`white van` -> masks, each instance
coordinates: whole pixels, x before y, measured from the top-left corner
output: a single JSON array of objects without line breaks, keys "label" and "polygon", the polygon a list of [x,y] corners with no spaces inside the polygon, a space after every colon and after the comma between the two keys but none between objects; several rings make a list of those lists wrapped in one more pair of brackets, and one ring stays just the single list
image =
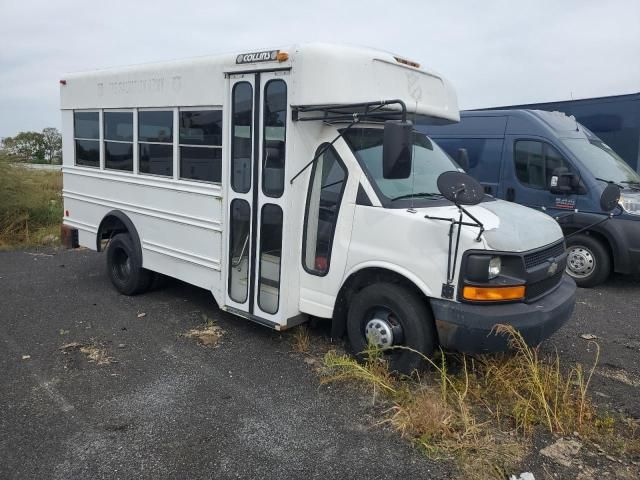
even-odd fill
[{"label": "white van", "polygon": [[[407,346],[429,355],[439,346],[470,352],[504,349],[506,340],[491,333],[495,323],[509,323],[518,328],[532,345],[541,342],[569,319],[574,306],[575,282],[563,275],[566,259],[562,230],[549,216],[487,196],[464,203],[464,179],[441,174],[459,168],[430,138],[411,129],[411,122],[456,122],[460,118],[454,91],[445,79],[412,61],[389,53],[361,48],[316,44],[72,74],[61,80],[65,234],[83,246],[99,251],[106,249],[109,275],[117,290],[129,296],[147,290],[158,272],[210,290],[220,308],[281,331],[314,316],[333,319],[333,336],[347,335],[355,352],[363,351],[368,342],[382,347]],[[418,365],[418,357],[406,349],[387,349],[393,368],[406,372]]]}]

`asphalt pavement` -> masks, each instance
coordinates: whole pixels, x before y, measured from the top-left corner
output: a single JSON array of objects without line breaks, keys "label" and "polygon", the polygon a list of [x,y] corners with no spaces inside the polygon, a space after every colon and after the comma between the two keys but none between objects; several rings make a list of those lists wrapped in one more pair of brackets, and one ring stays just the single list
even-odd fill
[{"label": "asphalt pavement", "polygon": [[[378,419],[372,417],[370,400],[347,387],[319,385],[318,376],[302,355],[293,353],[290,335],[285,335],[219,311],[210,293],[179,282],[172,282],[164,289],[134,297],[121,296],[113,289],[106,275],[105,256],[85,250],[63,251],[0,252],[0,479],[259,478],[263,479],[338,478],[450,478],[451,469],[446,463],[431,461],[391,431],[375,425]],[[217,348],[206,347],[181,334],[203,324],[204,317],[214,320],[225,331]],[[98,365],[77,348],[60,349],[66,344],[93,345],[103,349],[111,363]],[[313,340],[326,341],[318,332]]]},{"label": "asphalt pavement", "polygon": [[[161,290],[130,298],[117,293],[108,282],[104,255],[84,250],[51,250],[0,252],[0,479],[175,478],[343,478],[451,478],[453,470],[449,463],[431,461],[396,434],[379,425],[370,397],[352,388],[336,385],[320,386],[317,373],[307,357],[293,352],[291,334],[281,334],[219,311],[210,293],[174,280]],[[596,353],[593,339],[600,345],[600,362],[591,384],[595,401],[640,418],[640,329],[640,283],[618,275],[602,287],[579,291],[576,311],[571,321],[544,344],[543,352],[558,352],[563,362],[591,363]],[[217,348],[205,347],[182,335],[210,318],[225,331]],[[312,329],[312,342],[327,344],[326,327]],[[104,353],[92,363],[80,346],[95,346]]]}]

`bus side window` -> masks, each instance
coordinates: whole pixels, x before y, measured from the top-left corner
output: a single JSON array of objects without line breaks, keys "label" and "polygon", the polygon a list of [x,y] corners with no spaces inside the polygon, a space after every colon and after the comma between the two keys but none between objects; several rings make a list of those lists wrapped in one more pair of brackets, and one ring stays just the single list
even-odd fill
[{"label": "bus side window", "polygon": [[[340,206],[347,178],[347,171],[333,148],[329,147],[318,159],[313,167],[308,191],[303,242],[303,266],[308,273],[323,276],[329,272],[331,252]],[[326,144],[319,146],[319,150],[325,148]]]},{"label": "bus side window", "polygon": [[74,111],[74,133],[75,163],[76,165],[100,168],[99,118],[99,112],[90,112]]}]

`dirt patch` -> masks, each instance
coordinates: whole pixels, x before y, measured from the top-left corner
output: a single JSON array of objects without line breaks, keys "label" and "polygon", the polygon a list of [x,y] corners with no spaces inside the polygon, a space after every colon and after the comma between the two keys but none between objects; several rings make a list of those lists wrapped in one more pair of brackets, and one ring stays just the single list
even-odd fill
[{"label": "dirt patch", "polygon": [[571,467],[575,457],[577,456],[582,447],[581,443],[573,439],[559,439],[558,441],[540,450],[540,454],[551,459],[555,462],[566,467]]},{"label": "dirt patch", "polygon": [[603,367],[597,369],[596,371],[600,376],[620,382],[633,387],[640,387],[640,380],[627,372],[623,369],[607,367],[603,366]]},{"label": "dirt patch", "polygon": [[221,337],[225,334],[224,330],[217,325],[213,321],[208,321],[207,324],[190,330],[182,335],[187,338],[195,339],[199,343],[204,346],[215,347],[219,345]]},{"label": "dirt patch", "polygon": [[107,365],[113,363],[113,358],[108,355],[105,348],[94,343],[88,343],[70,342],[59,348],[64,354],[68,354],[72,352],[77,351],[85,355],[88,361],[92,363],[96,363],[98,365]]}]

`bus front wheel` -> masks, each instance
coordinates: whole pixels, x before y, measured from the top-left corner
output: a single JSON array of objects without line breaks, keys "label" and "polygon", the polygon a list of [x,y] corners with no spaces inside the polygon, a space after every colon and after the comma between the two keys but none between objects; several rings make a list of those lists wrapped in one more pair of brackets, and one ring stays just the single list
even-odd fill
[{"label": "bus front wheel", "polygon": [[121,293],[127,295],[134,295],[146,291],[150,286],[153,279],[152,272],[142,268],[142,259],[138,255],[134,247],[132,237],[125,233],[121,233],[114,236],[109,243],[107,253],[107,266],[110,279],[115,288]]},{"label": "bus front wheel", "polygon": [[437,342],[433,317],[423,297],[410,289],[398,284],[388,283],[379,283],[368,286],[357,292],[351,300],[347,320],[347,331],[352,352],[361,360],[366,360],[368,346],[380,347],[383,356],[389,363],[390,370],[405,374],[409,374],[420,367],[425,360],[421,356],[431,357]]}]

